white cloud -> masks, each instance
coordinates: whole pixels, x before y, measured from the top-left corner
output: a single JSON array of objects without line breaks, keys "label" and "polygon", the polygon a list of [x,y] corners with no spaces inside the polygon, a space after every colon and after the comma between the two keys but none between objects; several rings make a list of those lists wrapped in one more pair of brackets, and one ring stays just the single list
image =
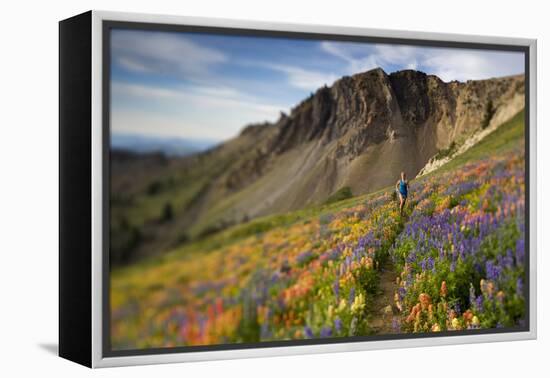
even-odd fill
[{"label": "white cloud", "polygon": [[152,71],[151,70],[148,66],[143,64],[136,59],[131,58],[124,56],[116,56],[117,63],[126,69],[130,71],[138,72],[143,73],[149,73]]},{"label": "white cloud", "polygon": [[157,137],[179,137],[193,139],[205,139],[220,140],[220,131],[200,123],[195,120],[190,123],[184,119],[178,119],[165,114],[157,113],[153,113],[136,109],[129,110],[121,109],[112,113],[111,119],[112,133],[129,134],[134,134]]},{"label": "white cloud", "polygon": [[413,69],[418,66],[419,55],[419,48],[417,47],[402,45],[374,45],[376,59],[385,64],[396,64]]},{"label": "white cloud", "polygon": [[281,72],[287,75],[287,79],[289,84],[296,88],[310,91],[314,91],[319,88],[325,85],[330,85],[340,77],[335,74],[305,69],[298,67],[279,64],[259,63],[262,65],[273,70]]},{"label": "white cloud", "polygon": [[177,98],[183,94],[179,91],[163,87],[149,86],[137,84],[131,84],[116,82],[112,82],[111,87],[113,99],[114,97],[115,101],[117,97],[131,96],[132,97],[146,97],[151,99],[159,100],[157,99]]},{"label": "white cloud", "polygon": [[432,73],[438,76],[444,81],[457,80],[462,81],[483,79],[523,73],[524,69],[522,54],[507,52],[494,52],[490,51],[474,52],[472,50],[456,49],[433,49],[428,53],[424,53],[423,66]]},{"label": "white cloud", "polygon": [[330,85],[339,78],[342,76],[331,72],[325,72],[316,70],[308,69],[298,66],[281,63],[274,63],[265,61],[248,59],[235,62],[241,65],[247,67],[269,69],[284,74],[286,78],[286,84],[298,89],[312,92],[325,85]]},{"label": "white cloud", "polygon": [[353,59],[351,56],[350,51],[344,47],[341,42],[334,42],[325,41],[321,42],[321,49],[330,54],[336,57],[338,57],[344,60],[349,61]]},{"label": "white cloud", "polygon": [[379,67],[381,63],[374,54],[364,54],[370,50],[370,45],[352,43],[323,41],[321,44],[321,49],[326,52],[347,62],[346,74],[353,74],[370,70]]},{"label": "white cloud", "polygon": [[353,74],[366,71],[380,67],[384,68],[390,65],[398,65],[410,69],[415,69],[419,66],[418,59],[418,47],[399,45],[366,44],[346,42],[333,42],[325,41],[321,43],[321,49],[326,52],[347,62],[347,66],[346,70],[347,74]]},{"label": "white cloud", "polygon": [[[261,103],[249,96],[231,88],[207,86],[190,86],[171,88],[138,84],[131,84],[113,81],[112,86],[113,108],[112,115],[112,128],[114,132],[119,132],[200,138],[208,138],[222,140],[235,136],[246,124],[267,121],[275,121],[279,116],[282,107]],[[133,105],[129,109],[124,106],[125,100]],[[139,104],[147,104],[147,109],[142,108]]]},{"label": "white cloud", "polygon": [[346,62],[348,74],[359,73],[379,66],[389,72],[395,67],[399,69],[415,69],[439,76],[444,81],[457,80],[461,81],[482,79],[523,73],[524,69],[522,55],[519,53],[482,50],[419,47],[403,45],[376,44],[370,45],[347,42],[330,42],[326,41],[321,43],[321,49],[327,53]]},{"label": "white cloud", "polygon": [[190,79],[207,74],[210,67],[227,62],[227,57],[221,52],[216,49],[200,46],[180,34],[161,32],[126,30],[115,30],[112,34],[111,47],[113,60],[126,69],[137,72],[168,74],[186,77]]}]

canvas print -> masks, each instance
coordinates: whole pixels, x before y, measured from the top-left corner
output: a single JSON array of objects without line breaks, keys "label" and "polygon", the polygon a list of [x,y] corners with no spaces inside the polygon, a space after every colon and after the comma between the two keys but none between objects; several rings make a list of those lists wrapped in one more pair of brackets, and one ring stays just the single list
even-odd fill
[{"label": "canvas print", "polygon": [[508,331],[525,327],[527,316],[525,53],[475,47],[468,48],[293,36],[113,28],[110,32],[109,175],[109,338],[113,352],[164,348],[256,344],[333,340],[349,341],[385,338]]}]

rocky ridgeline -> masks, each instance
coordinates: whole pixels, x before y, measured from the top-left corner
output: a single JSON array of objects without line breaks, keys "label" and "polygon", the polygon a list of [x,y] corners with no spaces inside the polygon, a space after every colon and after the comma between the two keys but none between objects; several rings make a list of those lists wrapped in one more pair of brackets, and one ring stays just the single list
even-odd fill
[{"label": "rocky ridgeline", "polygon": [[[216,232],[231,225],[261,216],[286,212],[325,202],[333,194],[343,188],[355,195],[371,192],[395,183],[401,171],[413,178],[428,164],[423,173],[439,165],[433,157],[452,146],[467,146],[484,135],[483,130],[493,130],[519,112],[524,106],[524,75],[467,82],[444,82],[435,76],[412,70],[406,70],[387,74],[381,68],[338,79],[332,86],[320,88],[293,108],[288,115],[283,113],[276,122],[249,125],[237,136],[208,151],[188,157],[173,159],[156,170],[136,167],[136,175],[121,175],[126,181],[118,183],[116,174],[112,183],[123,195],[125,189],[152,187],[149,181],[170,182],[169,191],[175,196],[185,192],[186,201],[178,205],[170,222],[146,222],[143,250],[163,250],[180,241]],[[164,191],[159,205],[173,198]],[[125,165],[122,172],[134,172]],[[140,186],[131,183],[139,178]],[[121,208],[121,215],[128,210]]]},{"label": "rocky ridgeline", "polygon": [[[314,143],[327,151],[326,158],[330,160],[344,159],[350,161],[365,153],[372,146],[387,142],[392,143],[402,139],[409,148],[407,155],[416,162],[408,174],[414,176],[441,150],[447,149],[453,143],[462,144],[487,126],[482,123],[488,121],[493,129],[510,118],[524,107],[524,75],[477,81],[445,83],[436,76],[413,70],[406,70],[388,74],[379,68],[362,73],[341,78],[330,87],[321,88],[294,108],[289,115],[283,114],[275,124],[265,123],[246,127],[240,136],[250,139],[245,150],[252,151],[249,161],[242,161],[230,170],[228,176],[232,190],[248,185],[250,177],[257,178],[266,173],[266,166],[275,164],[278,156]],[[378,183],[374,183],[369,187],[376,189],[389,184],[385,179]],[[408,168],[409,164],[402,164],[388,156],[394,165]],[[489,103],[492,108],[491,119],[487,120]],[[396,171],[388,166],[394,176]]]}]

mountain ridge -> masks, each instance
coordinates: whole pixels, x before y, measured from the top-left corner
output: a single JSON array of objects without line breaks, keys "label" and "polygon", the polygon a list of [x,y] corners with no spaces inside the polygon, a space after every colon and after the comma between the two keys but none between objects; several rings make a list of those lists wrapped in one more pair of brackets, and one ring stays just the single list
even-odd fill
[{"label": "mountain ridge", "polygon": [[[349,187],[354,195],[371,192],[394,183],[402,170],[413,178],[440,151],[462,143],[473,134],[486,127],[494,128],[511,118],[524,107],[524,75],[463,82],[444,82],[436,76],[413,70],[398,71],[388,74],[379,68],[338,79],[331,87],[324,86],[298,104],[287,114],[282,113],[277,122],[246,125],[237,136],[206,151],[180,159],[169,159],[162,168],[139,181],[122,170],[117,171],[127,180],[125,185],[115,176],[113,191],[121,190],[130,197],[140,198],[150,213],[141,224],[134,224],[153,241],[142,248],[159,251],[171,247],[159,237],[172,242],[191,239],[221,230],[230,225],[268,214],[282,213],[325,201],[331,194],[344,187]],[[153,182],[164,182],[171,176],[171,185],[159,185],[165,189],[155,194],[144,194]],[[173,207],[173,218],[161,223],[155,219],[168,204]]]},{"label": "mountain ridge", "polygon": [[[340,79],[331,87],[322,87],[311,96],[293,108],[289,115],[284,115],[274,124],[253,125],[248,127],[256,127],[254,134],[257,139],[254,143],[255,158],[253,165],[241,164],[229,172],[231,188],[245,187],[248,183],[242,178],[259,173],[260,177],[269,166],[269,157],[282,155],[299,146],[307,151],[310,144],[315,141],[328,152],[326,166],[330,166],[332,161],[346,157],[352,160],[368,152],[369,148],[386,141],[399,144],[399,139],[417,139],[416,151],[411,153],[417,161],[406,169],[411,171],[408,175],[413,176],[438,152],[479,129],[485,114],[485,104],[480,104],[479,97],[494,98],[496,110],[494,117],[499,124],[510,118],[522,108],[521,95],[514,99],[511,93],[497,94],[499,84],[510,87],[515,82],[522,83],[522,76],[476,81],[446,83],[435,76],[411,70],[398,71],[388,75],[380,68]],[[366,188],[359,188],[359,192],[388,184],[385,179],[383,184],[371,185]],[[478,83],[493,83],[495,88],[485,88]],[[472,98],[459,98],[465,89]],[[474,106],[463,106],[469,100]],[[332,187],[330,193],[339,188]],[[238,182],[244,183],[239,187]]]},{"label": "mountain ridge", "polygon": [[181,157],[201,152],[216,145],[218,142],[214,140],[176,137],[159,137],[133,133],[119,133],[111,133],[111,149],[119,151],[125,151],[131,153],[145,154],[148,153],[162,153],[169,156]]}]

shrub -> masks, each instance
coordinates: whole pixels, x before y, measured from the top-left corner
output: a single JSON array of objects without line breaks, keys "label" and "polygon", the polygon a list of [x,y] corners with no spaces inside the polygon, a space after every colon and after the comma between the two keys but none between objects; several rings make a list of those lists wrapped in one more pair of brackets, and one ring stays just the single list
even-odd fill
[{"label": "shrub", "polygon": [[456,150],[458,146],[457,145],[455,142],[456,141],[452,141],[448,148],[440,150],[438,152],[436,155],[436,159],[443,159],[443,158],[451,156]]},{"label": "shrub", "polygon": [[329,204],[347,199],[353,197],[353,194],[350,187],[346,186],[341,188],[331,195],[328,198],[325,203],[325,204]]},{"label": "shrub", "polygon": [[110,243],[110,261],[112,265],[119,265],[128,263],[133,257],[133,253],[135,249],[142,241],[142,234],[139,228],[130,224],[126,218],[122,218],[117,221],[113,222]]},{"label": "shrub", "polygon": [[162,182],[158,181],[155,180],[148,185],[146,190],[148,195],[153,196],[161,192],[163,188],[163,186]]},{"label": "shrub", "polygon": [[483,118],[481,127],[484,129],[488,127],[496,111],[496,110],[492,101],[493,100],[489,100],[486,105],[485,113],[484,118]]},{"label": "shrub", "polygon": [[168,222],[174,219],[174,213],[172,204],[169,202],[167,202],[164,206],[161,217],[161,221],[164,222]]}]

